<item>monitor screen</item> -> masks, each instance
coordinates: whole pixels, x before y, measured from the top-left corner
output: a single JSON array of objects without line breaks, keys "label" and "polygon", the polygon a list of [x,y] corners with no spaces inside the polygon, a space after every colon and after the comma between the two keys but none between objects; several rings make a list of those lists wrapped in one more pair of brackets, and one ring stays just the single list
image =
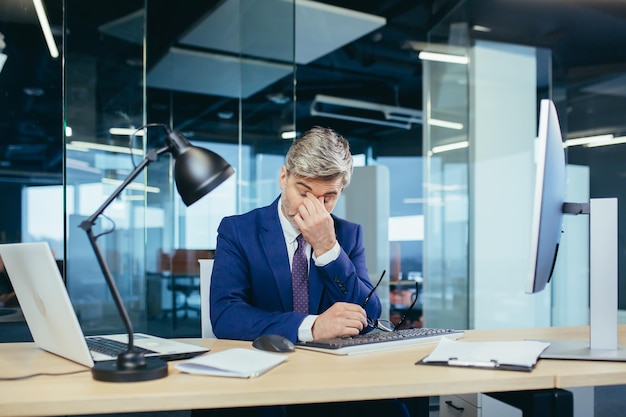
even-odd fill
[{"label": "monitor screen", "polygon": [[564,150],[560,126],[556,109],[553,102],[548,99],[543,99],[540,104],[538,135],[537,139],[535,156],[536,162],[536,175],[531,230],[530,270],[526,287],[526,293],[535,293],[544,289],[551,277],[556,259],[562,231],[563,215],[563,206],[565,198],[566,176],[565,172],[566,168]]}]

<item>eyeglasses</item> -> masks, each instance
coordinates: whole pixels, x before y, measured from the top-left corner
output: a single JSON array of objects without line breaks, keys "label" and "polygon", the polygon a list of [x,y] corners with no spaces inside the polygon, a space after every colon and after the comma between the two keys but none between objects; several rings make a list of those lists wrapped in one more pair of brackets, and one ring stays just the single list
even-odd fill
[{"label": "eyeglasses", "polygon": [[381,283],[386,272],[384,269],[379,279],[375,285],[369,293],[360,307],[365,308],[371,297],[373,295],[377,288],[380,284]]},{"label": "eyeglasses", "polygon": [[[404,323],[409,314],[412,310],[416,303],[417,299],[417,293],[419,286],[416,281],[416,296],[413,300],[411,304],[402,317],[398,324],[395,324],[389,320],[381,319],[374,319],[367,317],[367,321],[368,327],[372,327],[372,328],[387,332],[392,332],[398,330]],[[364,309],[371,297],[375,291],[382,281],[385,274],[387,270],[384,270],[381,275],[378,281],[366,298],[361,306]]]}]

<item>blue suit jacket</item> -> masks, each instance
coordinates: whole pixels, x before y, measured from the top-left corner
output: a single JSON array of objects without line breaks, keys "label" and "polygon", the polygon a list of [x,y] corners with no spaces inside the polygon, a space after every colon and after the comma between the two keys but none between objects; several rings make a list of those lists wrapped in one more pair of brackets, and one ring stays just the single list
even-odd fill
[{"label": "blue suit jacket", "polygon": [[[247,213],[224,218],[219,227],[210,291],[210,311],[213,330],[217,338],[252,340],[262,334],[271,333],[283,335],[293,341],[297,340],[298,328],[307,314],[293,312],[291,274],[286,244],[278,214],[278,198],[271,205],[253,210]],[[341,247],[340,257],[323,267],[317,267],[311,259],[309,279],[309,305],[311,314],[320,314],[336,302],[348,302],[361,305],[373,287],[367,273],[361,226],[333,216],[337,239]],[[366,307],[368,317],[379,318],[381,311],[380,301],[374,293]]]}]

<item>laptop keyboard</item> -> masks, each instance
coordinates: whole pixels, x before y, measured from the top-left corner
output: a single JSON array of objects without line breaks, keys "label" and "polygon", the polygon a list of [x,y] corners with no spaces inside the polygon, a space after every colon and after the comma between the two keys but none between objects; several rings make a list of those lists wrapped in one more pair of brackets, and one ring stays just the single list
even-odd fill
[{"label": "laptop keyboard", "polygon": [[[128,347],[128,343],[117,341],[110,339],[99,337],[90,337],[86,339],[89,350],[110,356],[117,357],[121,353],[127,352]],[[132,351],[137,353],[152,354],[157,352],[147,349],[139,347],[135,345]]]},{"label": "laptop keyboard", "polygon": [[461,337],[464,333],[463,331],[448,329],[422,328],[413,328],[411,329],[405,329],[389,332],[380,332],[376,331],[356,336],[324,339],[307,342],[299,342],[297,346],[318,350],[326,351],[327,353],[346,354],[373,352],[391,349],[432,343],[436,343],[443,337],[454,339]]}]

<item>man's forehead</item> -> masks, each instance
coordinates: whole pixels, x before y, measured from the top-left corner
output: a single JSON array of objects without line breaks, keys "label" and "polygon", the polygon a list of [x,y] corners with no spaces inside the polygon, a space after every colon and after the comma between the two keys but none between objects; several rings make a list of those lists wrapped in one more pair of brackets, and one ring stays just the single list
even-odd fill
[{"label": "man's forehead", "polygon": [[314,191],[314,194],[318,192],[322,195],[332,192],[333,193],[339,193],[342,188],[342,180],[340,177],[332,179],[314,178],[305,177],[297,175],[293,175],[293,179],[295,184],[301,186],[310,190]]}]

